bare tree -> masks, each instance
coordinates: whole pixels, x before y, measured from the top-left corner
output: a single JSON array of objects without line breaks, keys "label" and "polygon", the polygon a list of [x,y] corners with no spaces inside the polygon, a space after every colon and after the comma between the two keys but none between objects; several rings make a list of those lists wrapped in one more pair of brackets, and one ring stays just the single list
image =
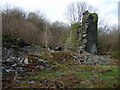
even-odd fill
[{"label": "bare tree", "polygon": [[82,21],[81,20],[82,15],[83,13],[86,9],[87,8],[87,4],[84,2],[78,2],[77,4],[76,2],[78,13],[77,11],[78,15],[78,22]]},{"label": "bare tree", "polygon": [[75,13],[76,15],[75,7],[75,3],[71,3],[67,6],[67,10],[66,15],[69,22],[72,23],[76,22],[77,17],[76,17]]},{"label": "bare tree", "polygon": [[92,6],[89,5],[85,2],[75,2],[77,3],[71,2],[73,3],[70,3],[67,7],[66,15],[69,22],[72,24],[77,22],[81,22],[81,20],[83,12],[87,10],[91,12],[96,12],[96,8],[95,10]]}]

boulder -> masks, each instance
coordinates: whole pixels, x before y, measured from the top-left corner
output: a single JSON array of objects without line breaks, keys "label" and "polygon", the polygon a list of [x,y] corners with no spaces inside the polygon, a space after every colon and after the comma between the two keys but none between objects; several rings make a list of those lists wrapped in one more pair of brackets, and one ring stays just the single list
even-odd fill
[{"label": "boulder", "polygon": [[24,64],[29,64],[28,58],[25,58],[24,60]]}]

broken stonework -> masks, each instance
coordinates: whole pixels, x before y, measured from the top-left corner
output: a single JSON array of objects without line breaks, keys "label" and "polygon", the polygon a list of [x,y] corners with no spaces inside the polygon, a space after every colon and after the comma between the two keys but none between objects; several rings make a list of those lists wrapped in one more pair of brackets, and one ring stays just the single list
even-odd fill
[{"label": "broken stonework", "polygon": [[90,53],[91,54],[96,54],[97,52],[97,42],[98,36],[97,27],[98,17],[96,13],[90,13],[87,11],[86,10],[83,14],[82,23],[81,31],[82,30],[80,34],[80,46],[82,46],[84,50]]}]

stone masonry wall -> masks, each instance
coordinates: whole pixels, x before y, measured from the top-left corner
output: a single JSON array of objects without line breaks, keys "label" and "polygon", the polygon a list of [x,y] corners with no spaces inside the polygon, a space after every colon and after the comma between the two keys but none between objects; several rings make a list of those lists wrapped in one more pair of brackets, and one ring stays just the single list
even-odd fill
[{"label": "stone masonry wall", "polygon": [[80,38],[79,36],[80,40],[79,38],[80,42],[80,47],[79,48],[88,52],[91,54],[97,54],[97,46],[98,40],[97,42],[98,36],[97,27],[98,17],[96,13],[90,13],[87,11],[86,10],[83,14],[82,23],[81,31],[82,30],[80,34]]}]

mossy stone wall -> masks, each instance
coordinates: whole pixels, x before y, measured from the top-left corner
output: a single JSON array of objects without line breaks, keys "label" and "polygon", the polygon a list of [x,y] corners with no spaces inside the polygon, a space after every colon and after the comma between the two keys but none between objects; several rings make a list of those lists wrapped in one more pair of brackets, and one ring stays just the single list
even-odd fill
[{"label": "mossy stone wall", "polygon": [[97,26],[98,20],[98,15],[95,13],[90,13],[87,11],[86,10],[83,14],[82,23],[82,29],[83,31],[81,41],[82,45],[81,45],[85,51],[86,51],[92,54],[97,54],[98,39],[98,24]]},{"label": "mossy stone wall", "polygon": [[72,24],[68,32],[65,44],[65,49],[76,49],[78,51],[84,50],[92,54],[97,54],[98,40],[98,24],[97,26],[98,20],[98,15],[95,13],[90,13],[87,11],[86,10],[83,14],[82,22]]}]

